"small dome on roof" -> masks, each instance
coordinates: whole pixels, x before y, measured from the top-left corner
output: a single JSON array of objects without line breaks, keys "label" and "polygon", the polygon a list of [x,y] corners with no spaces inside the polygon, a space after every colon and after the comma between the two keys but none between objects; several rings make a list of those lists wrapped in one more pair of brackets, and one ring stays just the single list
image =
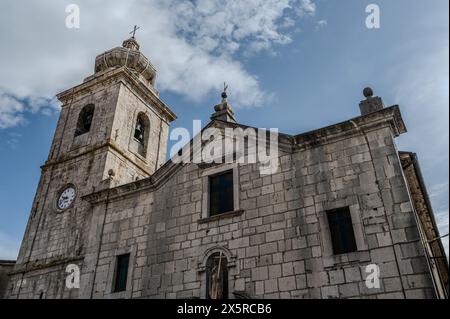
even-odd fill
[{"label": "small dome on roof", "polygon": [[122,67],[125,66],[136,73],[143,81],[152,86],[154,85],[156,74],[156,70],[147,57],[144,56],[139,50],[140,46],[134,37],[131,37],[123,42],[122,47],[116,47],[97,56],[95,62],[95,73],[103,71],[112,68]]}]

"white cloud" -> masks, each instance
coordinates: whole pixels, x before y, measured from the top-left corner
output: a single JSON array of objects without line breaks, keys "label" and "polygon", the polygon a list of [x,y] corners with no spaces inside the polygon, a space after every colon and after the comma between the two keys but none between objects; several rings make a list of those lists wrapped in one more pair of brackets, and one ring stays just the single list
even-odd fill
[{"label": "white cloud", "polygon": [[25,120],[23,116],[24,106],[22,103],[13,97],[0,92],[0,129],[12,127],[24,123]]},{"label": "white cloud", "polygon": [[56,101],[40,97],[32,96],[24,99],[20,99],[14,95],[5,93],[0,90],[0,129],[8,128],[23,124],[27,122],[25,115],[27,113],[36,113],[40,112],[47,115],[54,114],[56,107]]},{"label": "white cloud", "polygon": [[74,1],[59,1],[43,0],[37,1],[12,0],[0,3],[0,39],[2,46],[0,53],[0,90],[2,98],[0,118],[1,129],[24,123],[24,111],[49,112],[38,100],[48,101],[59,91],[76,84],[92,73],[95,56],[119,44],[129,36],[128,31],[134,23],[142,26],[137,35],[142,50],[158,69],[157,85],[159,90],[175,92],[195,101],[200,101],[212,91],[219,91],[224,80],[229,83],[235,106],[251,107],[266,104],[272,95],[261,88],[257,76],[249,73],[239,61],[239,55],[264,51],[274,51],[277,45],[285,45],[292,41],[289,33],[301,17],[314,15],[316,9],[312,0],[191,0],[131,0],[126,2],[117,0],[99,1],[81,0],[74,2],[80,6],[80,29],[66,29],[65,24],[65,7]]},{"label": "white cloud", "polygon": [[8,235],[2,232],[0,232],[0,260],[16,260],[19,250],[20,246],[20,242],[16,240],[15,240]]},{"label": "white cloud", "polygon": [[317,23],[317,29],[321,29],[325,28],[328,24],[327,20],[319,20]]},{"label": "white cloud", "polygon": [[298,8],[296,8],[296,11],[299,16],[312,15],[315,13],[316,9],[316,5],[310,0],[302,0]]},{"label": "white cloud", "polygon": [[[314,4],[309,0],[285,0],[269,1],[265,0],[235,1],[211,0],[186,1],[174,0],[170,1],[164,0],[165,4],[169,3],[169,11],[175,22],[176,29],[191,44],[208,52],[221,54],[234,53],[240,46],[244,51],[249,50],[253,53],[272,48],[273,44],[286,44],[292,41],[290,34],[284,34],[280,29],[294,27],[295,21],[288,15],[296,12],[298,16],[313,15],[316,9]],[[230,51],[230,43],[233,44]]]}]

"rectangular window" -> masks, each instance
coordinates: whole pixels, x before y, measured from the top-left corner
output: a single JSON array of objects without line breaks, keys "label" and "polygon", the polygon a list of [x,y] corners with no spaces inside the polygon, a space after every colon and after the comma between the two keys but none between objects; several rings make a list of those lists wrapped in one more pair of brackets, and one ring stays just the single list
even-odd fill
[{"label": "rectangular window", "polygon": [[114,292],[119,292],[124,291],[126,290],[128,271],[130,254],[125,254],[123,255],[117,256],[116,265],[115,275],[114,288]]},{"label": "rectangular window", "polygon": [[234,202],[233,171],[231,170],[226,172],[216,175],[209,177],[209,184],[210,216],[212,216],[233,211],[234,209]]},{"label": "rectangular window", "polygon": [[353,252],[357,250],[353,227],[350,211],[348,207],[332,210],[327,212],[327,214],[332,241],[333,251],[335,255],[343,254]]}]

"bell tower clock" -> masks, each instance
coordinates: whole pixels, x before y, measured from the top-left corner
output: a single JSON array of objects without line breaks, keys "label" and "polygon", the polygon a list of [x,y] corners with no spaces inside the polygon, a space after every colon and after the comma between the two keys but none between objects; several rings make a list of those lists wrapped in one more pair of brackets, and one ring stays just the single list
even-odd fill
[{"label": "bell tower clock", "polygon": [[[165,162],[169,125],[177,116],[160,100],[159,94],[155,88],[156,70],[150,62],[139,50],[139,45],[134,36],[123,42],[122,47],[116,47],[97,56],[95,60],[95,72],[80,84],[57,95],[62,104],[61,111],[48,159],[42,167],[42,172],[12,280],[13,285],[9,296],[31,297],[40,296],[51,298],[76,297],[77,292],[65,290],[63,281],[59,279],[67,264],[75,264],[82,267],[88,240],[88,230],[93,222],[89,204],[83,200],[84,196],[105,188],[113,187],[151,176]],[[49,282],[53,283],[52,288],[40,285],[39,276],[46,276],[45,286]],[[54,276],[54,280],[47,279]]]}]

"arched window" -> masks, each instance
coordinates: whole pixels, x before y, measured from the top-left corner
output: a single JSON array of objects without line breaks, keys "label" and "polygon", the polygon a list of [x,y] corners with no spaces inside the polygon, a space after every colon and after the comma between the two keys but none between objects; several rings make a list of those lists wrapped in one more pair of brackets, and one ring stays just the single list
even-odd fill
[{"label": "arched window", "polygon": [[140,144],[138,150],[141,155],[145,156],[147,145],[148,137],[150,126],[149,121],[146,115],[142,113],[140,113],[137,118],[134,133],[134,139]]},{"label": "arched window", "polygon": [[226,257],[223,252],[217,252],[208,257],[206,264],[206,299],[228,299],[228,261]]},{"label": "arched window", "polygon": [[95,108],[93,104],[89,104],[84,107],[81,111],[78,118],[77,125],[75,133],[75,137],[76,136],[82,135],[89,132],[91,127],[92,121],[94,114],[94,110]]},{"label": "arched window", "polygon": [[134,136],[138,142],[144,145],[145,143],[146,126],[144,120],[142,115],[138,116],[136,124]]}]

